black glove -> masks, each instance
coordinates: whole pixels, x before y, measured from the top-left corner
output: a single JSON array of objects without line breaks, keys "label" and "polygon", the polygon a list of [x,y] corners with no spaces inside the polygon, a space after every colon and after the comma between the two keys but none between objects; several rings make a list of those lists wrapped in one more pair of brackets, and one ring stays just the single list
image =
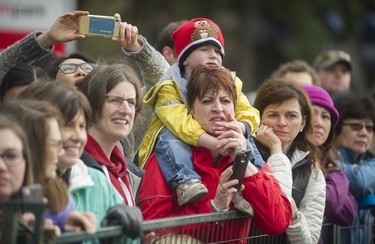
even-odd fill
[{"label": "black glove", "polygon": [[101,224],[104,227],[108,226],[121,225],[124,233],[128,236],[134,239],[138,237],[142,238],[143,234],[141,226],[143,219],[143,215],[138,207],[130,207],[123,204],[119,204],[114,206],[107,210],[107,213]]}]

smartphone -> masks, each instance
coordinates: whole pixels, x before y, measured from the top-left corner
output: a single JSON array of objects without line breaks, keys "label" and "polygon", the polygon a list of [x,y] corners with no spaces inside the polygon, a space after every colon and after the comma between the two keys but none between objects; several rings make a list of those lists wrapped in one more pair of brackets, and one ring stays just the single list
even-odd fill
[{"label": "smartphone", "polygon": [[22,199],[35,202],[43,202],[43,196],[42,189],[40,184],[31,184],[33,185],[28,185],[24,187],[21,189]]},{"label": "smartphone", "polygon": [[247,166],[249,161],[251,150],[252,149],[246,149],[238,152],[237,153],[235,157],[235,159],[233,163],[233,173],[230,178],[230,180],[236,179],[240,182],[236,185],[232,187],[236,188],[238,190],[240,190],[243,182],[243,180]]},{"label": "smartphone", "polygon": [[90,36],[95,36],[108,37],[117,36],[119,35],[120,19],[112,16],[91,15],[87,15],[85,16],[81,16],[79,19],[79,33],[82,34]]}]

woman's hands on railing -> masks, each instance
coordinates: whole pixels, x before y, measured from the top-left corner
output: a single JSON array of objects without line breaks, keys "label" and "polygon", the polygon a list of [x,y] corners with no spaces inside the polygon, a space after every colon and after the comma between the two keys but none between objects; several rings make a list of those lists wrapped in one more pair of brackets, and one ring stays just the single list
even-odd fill
[{"label": "woman's hands on railing", "polygon": [[89,212],[84,212],[72,211],[68,216],[65,221],[65,229],[67,232],[76,231],[82,231],[82,230],[88,233],[88,234],[92,234],[96,232],[96,224],[97,222],[96,218],[94,214]]}]

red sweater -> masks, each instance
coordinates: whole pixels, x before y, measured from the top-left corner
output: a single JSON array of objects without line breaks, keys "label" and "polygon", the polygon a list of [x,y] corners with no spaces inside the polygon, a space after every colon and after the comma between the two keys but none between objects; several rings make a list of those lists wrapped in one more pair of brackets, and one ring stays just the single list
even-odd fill
[{"label": "red sweater", "polygon": [[[192,147],[193,162],[195,171],[201,176],[202,183],[208,188],[208,195],[185,207],[179,207],[174,189],[168,186],[161,172],[154,153],[149,158],[144,168],[146,172],[140,187],[138,198],[140,207],[146,220],[203,213],[211,213],[212,209],[209,201],[214,198],[219,181],[220,175],[227,167],[231,165],[232,161],[229,157],[223,157],[217,167],[214,166],[214,159],[208,149]],[[258,229],[264,233],[271,234],[279,234],[284,232],[290,223],[292,216],[291,205],[288,199],[281,189],[278,183],[271,173],[266,163],[264,168],[254,175],[245,178],[243,183],[245,187],[243,194],[244,198],[254,207],[255,214],[252,220]],[[222,225],[212,224],[207,224],[205,234],[198,230],[194,231],[200,235],[195,237],[205,242],[223,241],[217,238],[230,240],[236,237],[247,237],[250,225],[250,217],[243,220],[230,220]],[[224,228],[228,224],[235,229],[225,230],[225,238],[221,235],[212,235],[219,228]],[[199,228],[196,226],[185,226],[182,234],[187,233],[188,229]],[[233,223],[233,221],[240,221],[243,223]]]}]

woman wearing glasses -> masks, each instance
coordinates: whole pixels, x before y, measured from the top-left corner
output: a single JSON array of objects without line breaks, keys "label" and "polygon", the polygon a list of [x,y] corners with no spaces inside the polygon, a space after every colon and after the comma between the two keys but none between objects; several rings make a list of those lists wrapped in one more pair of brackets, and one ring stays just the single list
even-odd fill
[{"label": "woman wearing glasses", "polygon": [[86,165],[93,167],[103,172],[111,182],[113,186],[120,194],[128,206],[135,206],[134,197],[140,181],[140,175],[136,175],[128,170],[129,161],[127,162],[120,148],[116,145],[118,141],[124,139],[132,132],[135,119],[139,113],[142,105],[140,86],[140,81],[134,70],[130,66],[118,64],[108,65],[102,64],[99,65],[83,79],[78,88],[88,99],[93,111],[92,119],[92,123],[88,130],[88,138],[82,158]]},{"label": "woman wearing glasses", "polygon": [[55,225],[63,232],[76,229],[78,227],[83,227],[88,233],[95,233],[95,217],[90,213],[85,214],[76,212],[72,201],[69,197],[67,188],[64,182],[56,176],[58,157],[64,153],[62,146],[62,139],[60,131],[60,121],[62,121],[60,112],[48,102],[40,101],[16,99],[6,104],[2,109],[2,113],[7,114],[19,123],[24,129],[27,136],[31,140],[29,144],[32,163],[32,170],[35,183],[39,183],[42,187],[42,191],[43,195],[48,201],[47,209],[44,213],[44,218],[52,220]]},{"label": "woman wearing glasses", "polygon": [[[91,117],[92,111],[89,103],[86,97],[81,92],[56,82],[50,82],[36,81],[20,93],[20,98],[24,98],[41,100],[45,100],[50,102],[59,109],[63,116],[64,124],[61,129],[63,144],[64,154],[59,157],[59,161],[57,165],[57,175],[62,178],[69,187],[69,191],[74,203],[76,210],[83,212],[90,212],[94,213],[98,221],[96,226],[99,227],[105,218],[119,219],[123,218],[129,220],[125,222],[117,221],[123,224],[123,229],[127,232],[127,236],[131,236],[138,235],[136,221],[129,221],[142,215],[138,209],[129,207],[123,204],[123,199],[117,191],[113,188],[112,184],[108,181],[103,173],[93,168],[86,166],[80,159],[87,141],[87,129],[91,123]],[[121,209],[121,213],[114,216],[110,215],[115,211]]]},{"label": "woman wearing glasses", "polygon": [[334,103],[340,115],[340,119],[335,129],[334,140],[334,146],[338,151],[343,163],[343,168],[346,175],[349,180],[349,189],[358,202],[358,211],[357,216],[352,225],[352,228],[341,230],[341,243],[370,243],[373,226],[371,214],[371,208],[375,207],[375,156],[369,152],[369,148],[373,139],[375,118],[375,105],[371,97],[353,93],[345,93],[335,96]]},{"label": "woman wearing glasses", "polygon": [[57,18],[48,30],[44,32],[33,32],[17,42],[10,46],[2,52],[0,54],[0,81],[9,70],[19,64],[24,64],[33,62],[48,55],[53,55],[52,53],[54,44],[67,42],[84,38],[85,35],[77,34],[79,18],[81,16],[88,15],[89,11],[74,11],[65,13]]},{"label": "woman wearing glasses", "polygon": [[33,178],[31,168],[31,164],[30,151],[26,135],[21,127],[6,115],[0,115],[0,187],[0,202],[12,198],[18,198],[21,187],[33,183]]},{"label": "woman wearing glasses", "polygon": [[61,57],[57,59],[49,66],[47,68],[49,75],[57,81],[68,86],[75,88],[79,85],[79,83],[82,79],[85,76],[93,70],[94,65],[94,60],[84,55],[77,53],[73,53],[66,57]]}]

